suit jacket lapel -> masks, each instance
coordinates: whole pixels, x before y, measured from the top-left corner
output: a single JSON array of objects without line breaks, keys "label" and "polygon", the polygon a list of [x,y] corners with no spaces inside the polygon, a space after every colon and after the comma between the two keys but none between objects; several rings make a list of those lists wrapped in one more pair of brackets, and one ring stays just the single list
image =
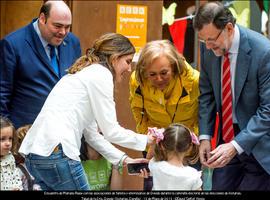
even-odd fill
[{"label": "suit jacket lapel", "polygon": [[249,54],[248,54],[251,49],[248,43],[247,35],[246,34],[241,27],[238,26],[240,31],[240,44],[239,48],[238,53],[236,64],[236,72],[235,77],[236,75],[235,82],[235,105],[236,107],[242,90],[244,86],[248,74],[251,58]]},{"label": "suit jacket lapel", "polygon": [[213,84],[213,88],[216,101],[217,107],[217,109],[221,108],[221,57],[211,56],[213,57],[213,61],[211,63],[214,65],[211,67],[213,71],[212,76]]},{"label": "suit jacket lapel", "polygon": [[[32,23],[28,25],[28,33],[26,35],[26,40],[31,47],[32,49],[39,58],[50,71],[56,76],[57,76],[52,67],[51,66],[49,59],[38,36],[38,35],[34,29],[33,24],[33,23]],[[32,21],[34,22],[34,20]]]}]

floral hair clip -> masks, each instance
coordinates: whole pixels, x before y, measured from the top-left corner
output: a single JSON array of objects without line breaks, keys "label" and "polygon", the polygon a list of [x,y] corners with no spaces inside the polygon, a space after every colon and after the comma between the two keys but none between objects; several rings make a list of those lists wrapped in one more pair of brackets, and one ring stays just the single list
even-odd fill
[{"label": "floral hair clip", "polygon": [[200,144],[199,140],[195,133],[194,132],[190,132],[191,137],[192,141],[193,144],[198,145]]},{"label": "floral hair clip", "polygon": [[148,134],[152,134],[156,139],[156,143],[157,145],[160,141],[164,139],[164,134],[163,136],[164,128],[158,129],[155,127],[152,128],[148,128]]}]

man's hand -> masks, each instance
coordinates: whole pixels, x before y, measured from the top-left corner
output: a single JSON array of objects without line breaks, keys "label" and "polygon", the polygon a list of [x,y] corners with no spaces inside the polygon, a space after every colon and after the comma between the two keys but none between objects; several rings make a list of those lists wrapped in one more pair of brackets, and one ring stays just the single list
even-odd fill
[{"label": "man's hand", "polygon": [[207,163],[207,165],[211,168],[219,168],[223,167],[228,164],[237,153],[237,151],[234,146],[230,143],[226,143],[226,144],[219,145],[217,148],[210,152],[211,156],[208,160]]},{"label": "man's hand", "polygon": [[200,141],[199,154],[201,164],[207,167],[209,167],[207,163],[208,159],[210,158],[211,144],[209,140],[202,140]]}]

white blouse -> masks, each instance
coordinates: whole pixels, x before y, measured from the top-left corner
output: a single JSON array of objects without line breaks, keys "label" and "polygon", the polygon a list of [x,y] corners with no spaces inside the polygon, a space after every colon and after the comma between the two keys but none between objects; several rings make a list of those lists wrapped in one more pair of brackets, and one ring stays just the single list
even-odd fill
[{"label": "white blouse", "polygon": [[[57,145],[61,142],[65,155],[74,160],[80,161],[79,157],[80,153],[81,139],[83,133],[87,142],[113,164],[117,164],[125,153],[112,146],[111,142],[124,147],[140,151],[145,149],[147,142],[147,136],[135,133],[120,126],[117,120],[115,106],[113,89],[114,87],[112,73],[106,68],[99,64],[93,64],[74,74],[70,74],[66,75],[58,82],[49,95],[43,107],[23,141],[21,146],[19,152],[25,155],[32,153],[44,156],[49,156]],[[104,136],[98,133],[97,126],[98,125]]]},{"label": "white blouse", "polygon": [[23,188],[21,178],[19,172],[20,171],[16,168],[14,156],[10,153],[8,155],[1,157],[0,162],[1,167],[0,172],[1,181],[0,184],[0,190],[22,190]]},{"label": "white blouse", "polygon": [[201,172],[197,171],[196,169],[189,166],[179,167],[172,165],[166,161],[158,161],[156,162],[153,157],[149,162],[149,166],[150,172],[153,177],[153,190],[197,190],[201,188],[202,184],[201,176]]}]

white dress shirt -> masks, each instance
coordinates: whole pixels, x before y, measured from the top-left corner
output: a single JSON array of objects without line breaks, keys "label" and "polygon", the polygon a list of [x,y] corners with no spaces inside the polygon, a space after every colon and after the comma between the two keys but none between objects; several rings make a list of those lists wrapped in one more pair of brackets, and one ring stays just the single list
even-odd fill
[{"label": "white dress shirt", "polygon": [[[34,29],[36,32],[40,40],[45,51],[47,56],[49,59],[50,60],[51,60],[50,53],[50,47],[47,45],[49,44],[42,36],[40,30],[38,26],[38,18],[33,24]],[[55,48],[57,59],[59,59],[58,52],[58,48]]]},{"label": "white dress shirt", "polygon": [[[135,133],[120,126],[117,121],[114,98],[113,86],[113,78],[111,72],[106,68],[99,64],[93,64],[74,74],[67,74],[58,82],[49,95],[42,109],[31,128],[27,134],[19,150],[19,152],[25,155],[32,153],[44,156],[49,156],[57,145],[61,142],[65,155],[74,160],[80,161],[79,157],[80,153],[81,139],[83,133],[87,142],[113,164],[117,164],[125,153],[112,146],[111,142],[124,147],[141,151],[145,149],[147,142],[147,136]],[[100,135],[96,126],[98,125],[104,136]]]}]

